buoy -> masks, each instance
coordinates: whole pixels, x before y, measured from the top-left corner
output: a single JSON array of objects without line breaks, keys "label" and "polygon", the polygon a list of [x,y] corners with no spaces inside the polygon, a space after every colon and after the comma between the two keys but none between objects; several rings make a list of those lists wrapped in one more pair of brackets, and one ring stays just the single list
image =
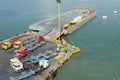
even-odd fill
[{"label": "buoy", "polygon": [[117,14],[117,11],[113,11],[114,14]]},{"label": "buoy", "polygon": [[104,16],[101,18],[106,19],[107,19],[107,16]]}]

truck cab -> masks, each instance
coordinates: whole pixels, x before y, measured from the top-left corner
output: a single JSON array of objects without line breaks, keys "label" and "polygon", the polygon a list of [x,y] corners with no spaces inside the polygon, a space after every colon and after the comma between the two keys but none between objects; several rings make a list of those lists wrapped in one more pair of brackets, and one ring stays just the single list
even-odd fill
[{"label": "truck cab", "polygon": [[23,66],[22,62],[21,62],[16,58],[12,58],[14,59],[10,59],[10,64],[14,71],[19,72],[23,69],[24,69]]},{"label": "truck cab", "polygon": [[10,42],[5,42],[2,44],[2,48],[6,50],[12,47],[12,43]]},{"label": "truck cab", "polygon": [[18,41],[14,43],[14,48],[18,49],[22,47],[23,45],[23,43],[19,41]]},{"label": "truck cab", "polygon": [[21,48],[17,50],[16,53],[15,57],[17,57],[19,59],[23,57],[27,54],[26,49],[22,48]]},{"label": "truck cab", "polygon": [[43,59],[39,61],[39,65],[41,69],[45,69],[49,67],[50,65],[48,61],[48,60]]}]

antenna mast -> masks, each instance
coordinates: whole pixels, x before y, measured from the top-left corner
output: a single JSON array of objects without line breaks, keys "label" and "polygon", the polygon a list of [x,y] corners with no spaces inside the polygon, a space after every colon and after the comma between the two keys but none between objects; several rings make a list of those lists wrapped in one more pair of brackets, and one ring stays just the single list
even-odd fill
[{"label": "antenna mast", "polygon": [[60,39],[61,32],[60,29],[61,31],[60,24],[60,6],[61,0],[57,0],[58,6],[58,25],[59,37],[59,41]]}]

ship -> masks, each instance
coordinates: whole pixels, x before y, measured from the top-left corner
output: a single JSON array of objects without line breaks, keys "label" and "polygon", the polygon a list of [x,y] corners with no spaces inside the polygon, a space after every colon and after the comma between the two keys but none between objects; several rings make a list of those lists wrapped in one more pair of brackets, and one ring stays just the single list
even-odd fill
[{"label": "ship", "polygon": [[30,25],[29,24],[29,29],[26,33],[20,34],[8,39],[1,42],[0,43],[0,65],[1,63],[0,70],[0,80],[45,80],[53,76],[54,78],[54,75],[56,72],[58,68],[62,67],[62,66],[66,61],[70,59],[73,54],[79,52],[81,48],[68,44],[66,40],[62,39],[57,39],[61,37],[59,36],[70,34],[92,19],[96,16],[96,10],[94,9],[90,9],[76,8],[74,9],[64,13],[59,17],[61,18],[60,25],[60,32],[59,29],[57,27],[58,23],[57,21],[58,17],[57,16],[51,17],[53,18],[46,19],[42,21],[39,21]]}]

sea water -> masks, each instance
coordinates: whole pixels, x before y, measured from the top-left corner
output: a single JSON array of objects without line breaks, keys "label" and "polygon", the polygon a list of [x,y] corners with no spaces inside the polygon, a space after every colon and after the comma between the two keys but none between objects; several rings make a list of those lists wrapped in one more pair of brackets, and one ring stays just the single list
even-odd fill
[{"label": "sea water", "polygon": [[[97,17],[93,19],[76,31],[71,34],[70,37],[76,46],[80,47],[81,51],[73,56],[72,58],[65,63],[63,67],[58,70],[58,73],[54,80],[120,80],[120,4],[119,6],[120,1],[118,0],[61,0],[61,13],[63,13],[76,7],[80,6],[80,8],[95,8],[97,11]],[[33,23],[37,21],[41,20],[57,15],[57,5],[56,0],[0,0],[0,40],[3,40],[11,37],[24,32],[28,30],[29,28],[28,26]],[[112,12],[116,10],[118,12],[116,16]],[[102,19],[102,16],[107,16],[107,20]],[[70,40],[66,37],[64,38],[71,44]]]}]

